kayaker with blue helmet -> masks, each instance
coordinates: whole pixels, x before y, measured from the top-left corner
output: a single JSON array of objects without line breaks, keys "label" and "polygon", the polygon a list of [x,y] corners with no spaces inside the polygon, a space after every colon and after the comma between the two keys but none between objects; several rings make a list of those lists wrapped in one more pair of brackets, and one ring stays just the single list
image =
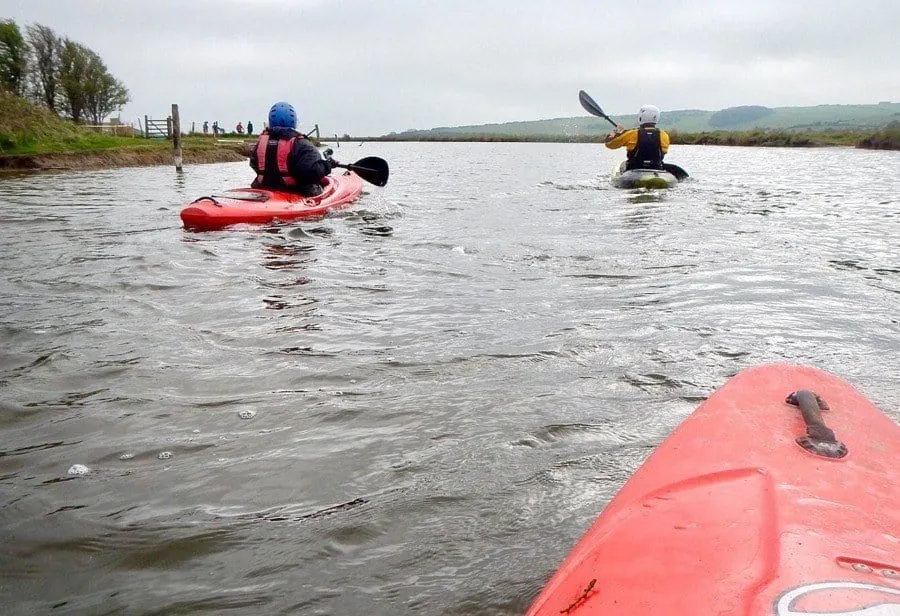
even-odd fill
[{"label": "kayaker with blue helmet", "polygon": [[297,131],[297,115],[293,107],[285,102],[277,102],[271,108],[268,115],[268,128],[262,132],[250,153],[250,166],[258,174],[250,186],[257,188],[297,192],[306,196],[316,196],[322,192],[321,180],[330,173],[337,161],[323,157],[314,145],[302,134]]},{"label": "kayaker with blue helmet", "polygon": [[613,149],[625,146],[627,151],[626,169],[663,169],[663,158],[667,152],[670,142],[669,135],[663,130],[656,127],[660,116],[660,111],[658,107],[651,105],[645,105],[640,108],[638,116],[639,128],[626,130],[622,125],[617,125],[615,129],[608,134],[605,140],[606,147]]}]

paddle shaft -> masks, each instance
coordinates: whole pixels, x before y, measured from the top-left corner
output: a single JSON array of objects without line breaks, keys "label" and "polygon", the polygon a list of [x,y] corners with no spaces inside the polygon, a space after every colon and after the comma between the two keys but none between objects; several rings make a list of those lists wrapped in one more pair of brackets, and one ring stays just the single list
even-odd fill
[{"label": "paddle shaft", "polygon": [[351,164],[333,163],[333,167],[345,168],[347,169],[361,171],[365,171],[374,173],[378,173],[378,170],[373,169],[359,165]]},{"label": "paddle shaft", "polygon": [[600,118],[601,117],[605,119],[611,123],[614,127],[618,127],[618,124],[611,118],[607,115],[605,114],[601,114],[603,115],[598,114]]}]

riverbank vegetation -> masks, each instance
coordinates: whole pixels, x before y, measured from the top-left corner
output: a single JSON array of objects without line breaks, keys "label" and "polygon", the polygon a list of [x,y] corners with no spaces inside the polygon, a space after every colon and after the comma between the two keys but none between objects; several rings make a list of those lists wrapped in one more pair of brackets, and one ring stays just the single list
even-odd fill
[{"label": "riverbank vegetation", "polygon": [[[863,148],[900,149],[900,137],[897,129],[873,133],[865,131],[824,131],[820,132],[772,130],[683,132],[673,131],[669,132],[672,144],[695,145],[751,146],[772,147],[811,147],[846,146]],[[590,136],[558,134],[534,135],[517,135],[484,133],[430,136],[420,135],[405,135],[401,133],[375,138],[351,138],[358,141],[417,142],[533,142],[560,143],[598,143],[603,142],[604,134]]]},{"label": "riverbank vegetation", "polygon": [[894,121],[887,125],[884,130],[866,137],[860,142],[859,147],[870,149],[900,150],[900,121]]},{"label": "riverbank vegetation", "polygon": [[858,131],[831,131],[827,132],[766,130],[757,129],[746,131],[709,131],[697,133],[684,133],[673,131],[670,135],[673,144],[702,145],[749,146],[772,147],[811,147],[834,146],[856,146],[866,134]]},{"label": "riverbank vegetation", "polygon": [[[82,169],[125,166],[173,164],[173,145],[171,140],[149,139],[101,134],[91,129],[61,118],[44,107],[32,103],[7,91],[0,90],[0,169]],[[185,136],[182,142],[183,156],[186,163],[241,161],[247,158],[249,143],[242,138],[226,139],[209,136]]]}]

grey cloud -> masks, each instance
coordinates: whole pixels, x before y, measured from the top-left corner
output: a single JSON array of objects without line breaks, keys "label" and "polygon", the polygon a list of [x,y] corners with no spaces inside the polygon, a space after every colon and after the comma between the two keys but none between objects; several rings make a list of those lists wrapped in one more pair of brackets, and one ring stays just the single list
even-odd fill
[{"label": "grey cloud", "polygon": [[632,113],[641,104],[651,101],[664,109],[693,108],[715,109],[744,103],[777,106],[900,100],[900,71],[894,28],[900,20],[900,3],[892,0],[760,2],[687,0],[677,3],[652,0],[633,5],[599,0],[443,2],[428,0],[281,0],[166,0],[149,3],[61,0],[0,0],[1,12],[21,24],[38,22],[96,50],[131,91],[134,99],[122,113],[125,121],[166,113],[173,101],[180,104],[184,123],[217,120],[228,128],[251,119],[260,126],[272,101],[289,100],[297,106],[305,127],[317,122],[326,134],[372,135],[409,129],[582,115],[575,94],[587,88],[610,113]]}]

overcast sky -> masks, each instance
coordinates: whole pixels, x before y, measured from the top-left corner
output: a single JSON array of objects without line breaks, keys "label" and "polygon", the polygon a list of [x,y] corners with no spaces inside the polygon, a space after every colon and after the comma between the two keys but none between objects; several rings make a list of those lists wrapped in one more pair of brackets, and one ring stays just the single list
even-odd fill
[{"label": "overcast sky", "polygon": [[323,134],[381,135],[393,131],[585,115],[577,101],[578,89],[586,89],[609,114],[632,114],[645,102],[667,110],[695,108],[713,110],[740,105],[792,106],[900,101],[900,0],[554,0],[144,0],[0,0],[0,18],[13,19],[21,27],[38,22],[100,54],[112,74],[128,87],[133,100],[121,113],[124,122],[165,117],[178,102],[183,130],[208,119],[230,129],[239,121],[261,127],[272,102],[285,99],[298,109],[302,130],[318,123]]}]

